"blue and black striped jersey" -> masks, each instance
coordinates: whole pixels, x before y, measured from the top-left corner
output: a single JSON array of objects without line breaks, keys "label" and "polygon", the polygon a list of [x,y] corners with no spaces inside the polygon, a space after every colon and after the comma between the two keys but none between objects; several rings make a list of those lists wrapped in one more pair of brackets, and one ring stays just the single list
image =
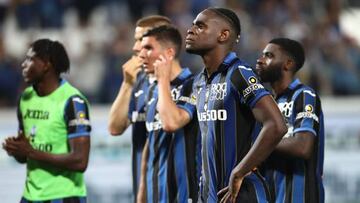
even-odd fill
[{"label": "blue and black striped jersey", "polygon": [[128,117],[132,124],[132,163],[133,185],[133,193],[135,197],[137,193],[140,179],[142,154],[143,150],[147,137],[147,133],[145,125],[145,111],[144,109],[146,105],[146,101],[148,90],[150,83],[149,77],[143,70],[138,74],[137,79],[132,92],[131,97],[129,108]]},{"label": "blue and black striped jersey", "polygon": [[[196,76],[193,88],[193,93],[189,101],[184,104],[182,108],[187,111],[191,117],[198,116],[202,139],[202,173],[200,186],[202,202],[218,202],[217,192],[227,186],[233,168],[240,162],[250,149],[252,144],[252,136],[255,126],[256,121],[252,113],[252,109],[259,100],[264,96],[269,94],[259,82],[257,77],[251,68],[237,57],[235,53],[231,52],[227,56],[216,72],[215,72],[208,78],[205,68],[203,73]],[[256,173],[253,173],[244,179],[243,185],[239,195],[243,202],[266,202],[269,197],[266,188],[263,178]]]},{"label": "blue and black striped jersey", "polygon": [[313,152],[310,158],[306,160],[299,158],[288,158],[274,154],[270,156],[265,165],[266,169],[265,173],[272,192],[275,196],[277,203],[281,203],[285,202],[292,203],[318,203],[324,202],[324,191],[322,177],[323,173],[324,153],[324,125],[323,116],[320,99],[313,89],[303,84],[296,78],[289,86],[286,91],[277,97],[276,100],[288,126],[288,131],[285,137],[289,136],[293,136],[298,132],[310,132],[315,138],[315,142]]},{"label": "blue and black striped jersey", "polygon": [[[149,94],[152,97],[148,100],[147,107],[146,126],[149,133],[149,157],[147,167],[147,202],[167,202],[171,203],[176,202],[188,202],[189,198],[193,202],[197,201],[198,192],[199,166],[199,160],[198,160],[200,137],[198,124],[196,120],[191,122],[182,128],[173,133],[168,133],[163,130],[159,114],[156,108],[158,99],[158,88],[155,86],[149,88]],[[191,72],[186,67],[175,80],[171,81],[171,96],[176,103],[181,97],[185,97],[191,94],[192,87],[191,76]]]}]

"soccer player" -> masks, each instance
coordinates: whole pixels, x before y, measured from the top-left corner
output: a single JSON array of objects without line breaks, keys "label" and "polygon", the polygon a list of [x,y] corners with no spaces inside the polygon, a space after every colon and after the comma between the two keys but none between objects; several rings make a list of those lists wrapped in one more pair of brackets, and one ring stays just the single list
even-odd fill
[{"label": "soccer player", "polygon": [[18,113],[19,129],[17,137],[8,137],[2,145],[9,155],[14,157],[18,162],[27,164],[27,170],[24,191],[21,203],[34,202],[86,202],[86,188],[83,175],[86,169],[88,164],[90,145],[90,134],[91,128],[89,118],[89,109],[87,100],[79,91],[66,81],[60,77],[60,74],[68,71],[70,67],[69,59],[65,49],[61,43],[47,39],[40,39],[32,43],[26,55],[25,61],[22,63],[23,71],[23,76],[26,82],[32,85],[24,90],[21,96],[18,106]]},{"label": "soccer player", "polygon": [[305,58],[304,50],[301,44],[297,41],[285,38],[277,38],[270,41],[262,52],[262,56],[257,60],[256,69],[260,77],[263,82],[269,82],[273,90],[275,98],[288,126],[288,132],[276,147],[274,152],[269,159],[266,166],[271,188],[275,195],[276,203],[286,202],[291,203],[315,203],[324,202],[324,190],[322,181],[324,154],[324,129],[323,116],[320,99],[316,92],[311,88],[301,83],[295,76],[303,65]]},{"label": "soccer player", "polygon": [[[198,156],[200,140],[197,121],[195,120],[177,131],[173,133],[169,133],[164,129],[157,110],[157,105],[159,92],[157,83],[162,83],[160,75],[165,74],[168,76],[166,92],[171,95],[173,101],[178,101],[181,92],[189,94],[191,93],[192,84],[186,85],[184,83],[191,79],[192,75],[188,68],[181,68],[178,58],[180,53],[182,42],[182,36],[176,28],[169,26],[162,26],[151,30],[144,35],[141,43],[142,47],[140,54],[146,67],[155,72],[155,76],[161,80],[153,83],[149,88],[146,110],[146,127],[149,133],[148,138],[149,159],[146,163],[147,169],[146,174],[147,202],[161,202],[165,203],[197,201],[198,189],[198,181],[200,170]],[[155,70],[154,62],[162,58],[166,58],[170,60],[168,69],[163,69],[159,71]]]},{"label": "soccer player", "polygon": [[133,192],[136,202],[136,196],[139,186],[142,154],[146,139],[145,117],[144,108],[146,103],[145,98],[149,85],[149,77],[152,83],[154,80],[146,66],[142,71],[141,64],[142,64],[141,59],[138,55],[141,49],[141,39],[143,34],[151,28],[163,25],[167,25],[171,23],[170,19],[164,16],[153,15],[142,18],[137,21],[134,35],[135,41],[133,48],[134,54],[123,66],[123,75],[124,79],[118,94],[111,107],[108,126],[110,134],[115,136],[120,135],[126,130],[128,126],[132,123],[132,163],[133,185]]},{"label": "soccer player", "polygon": [[[230,51],[239,39],[240,35],[240,23],[238,17],[233,11],[223,8],[208,8],[201,12],[195,19],[191,28],[187,31],[186,44],[186,50],[190,53],[196,54],[201,56],[205,65],[204,71],[195,77],[192,94],[179,109],[172,100],[170,94],[165,92],[160,93],[158,109],[164,126],[167,126],[167,130],[173,131],[179,129],[197,116],[199,121],[202,139],[202,173],[200,187],[200,202],[267,202],[269,199],[263,179],[255,169],[272,151],[286,131],[286,126],[283,118],[273,99],[260,83],[256,75],[248,65],[237,57],[235,53]],[[252,139],[256,120],[264,125],[252,146]],[[167,63],[165,58],[160,62],[165,68]],[[159,82],[159,86],[169,86],[164,82]],[[167,88],[159,87],[159,90]]]}]

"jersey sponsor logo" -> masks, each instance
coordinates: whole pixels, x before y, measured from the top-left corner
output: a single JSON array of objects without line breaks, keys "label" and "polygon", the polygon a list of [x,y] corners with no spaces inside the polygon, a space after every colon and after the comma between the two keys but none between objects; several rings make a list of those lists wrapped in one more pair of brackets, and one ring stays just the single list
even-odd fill
[{"label": "jersey sponsor logo", "polygon": [[173,88],[171,91],[172,100],[176,102],[179,98],[180,96],[180,91],[183,86],[184,85],[180,85],[178,86]]},{"label": "jersey sponsor logo", "polygon": [[45,120],[49,119],[49,113],[48,111],[38,110],[27,109],[25,114],[24,119],[32,119],[41,120]]},{"label": "jersey sponsor logo", "polygon": [[215,121],[219,120],[222,121],[227,120],[227,111],[223,109],[218,109],[220,110],[206,110],[203,112],[197,112],[198,116],[198,120],[201,121]]},{"label": "jersey sponsor logo", "polygon": [[292,111],[294,103],[293,101],[289,102],[286,102],[278,103],[278,106],[281,112],[284,116],[284,117],[288,118],[292,115]]},{"label": "jersey sponsor logo", "polygon": [[308,118],[313,119],[317,122],[319,122],[319,119],[317,115],[311,112],[301,112],[296,115],[296,120],[304,118]]},{"label": "jersey sponsor logo", "polygon": [[147,103],[147,105],[151,105],[155,100],[155,98],[151,98]]},{"label": "jersey sponsor logo", "polygon": [[143,94],[145,92],[142,90],[140,90],[134,93],[134,97],[136,98]]},{"label": "jersey sponsor logo", "polygon": [[36,149],[40,151],[47,152],[52,152],[53,147],[52,144],[44,143],[34,143],[32,146]]},{"label": "jersey sponsor logo", "polygon": [[160,130],[162,127],[162,122],[161,122],[159,113],[156,113],[154,119],[154,121],[152,122],[147,122],[145,123],[146,125],[147,130],[149,131],[153,131]]},{"label": "jersey sponsor logo", "polygon": [[78,113],[77,111],[76,118],[74,119],[69,121],[69,126],[87,125],[90,125],[90,121],[86,118],[86,116],[85,112],[81,111],[79,111]]},{"label": "jersey sponsor logo", "polygon": [[159,130],[162,128],[162,124],[161,121],[156,121],[154,122],[146,122],[146,125],[147,131],[150,131],[148,132],[153,131]]},{"label": "jersey sponsor logo", "polygon": [[260,84],[257,83],[253,84],[251,83],[250,87],[249,85],[244,91],[243,89],[243,93],[244,97],[246,97],[253,92],[260,89],[264,89],[264,86]]},{"label": "jersey sponsor logo", "polygon": [[217,83],[211,84],[209,99],[210,100],[223,100],[227,94],[227,83],[225,82],[223,83]]},{"label": "jersey sponsor logo", "polygon": [[314,108],[313,107],[311,104],[309,104],[305,106],[305,112],[309,112],[312,113]]},{"label": "jersey sponsor logo", "polygon": [[146,121],[146,114],[144,113],[140,113],[136,111],[133,111],[131,117],[132,122],[139,122]]},{"label": "jersey sponsor logo", "polygon": [[257,83],[257,79],[253,76],[252,76],[248,78],[249,83],[252,84],[256,84]]},{"label": "jersey sponsor logo", "polygon": [[181,96],[179,97],[178,101],[182,101],[188,103],[192,105],[196,105],[196,97],[195,95],[191,95],[191,97]]},{"label": "jersey sponsor logo", "polygon": [[52,144],[46,143],[39,143],[35,142],[36,137],[36,133],[37,129],[35,125],[33,125],[30,131],[30,135],[25,137],[27,137],[27,138],[30,142],[33,147],[34,148],[40,151],[47,152],[52,152],[53,146]]},{"label": "jersey sponsor logo", "polygon": [[288,126],[288,131],[287,132],[283,137],[283,138],[287,138],[293,136],[293,126],[289,126],[288,124],[287,128]]}]

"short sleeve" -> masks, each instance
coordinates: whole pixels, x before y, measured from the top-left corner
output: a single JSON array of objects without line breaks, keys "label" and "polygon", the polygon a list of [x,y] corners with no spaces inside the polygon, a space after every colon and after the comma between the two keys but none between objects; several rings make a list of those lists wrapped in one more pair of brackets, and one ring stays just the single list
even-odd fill
[{"label": "short sleeve", "polygon": [[64,116],[67,128],[68,136],[69,140],[71,138],[83,136],[90,136],[91,128],[90,120],[89,115],[89,108],[87,102],[82,97],[78,96],[74,96],[70,98],[69,98],[66,104],[65,109],[65,114]]},{"label": "short sleeve", "polygon": [[133,93],[132,91],[129,105],[128,118],[131,122],[132,120],[133,112],[137,111],[136,110],[136,104],[134,94],[136,93],[133,89]]},{"label": "short sleeve", "polygon": [[317,128],[319,127],[321,112],[321,106],[319,97],[318,97],[314,91],[310,90],[302,90],[296,97],[294,101],[293,113],[294,125],[293,133],[302,132],[300,131],[305,131],[313,133],[315,135],[317,135]]},{"label": "short sleeve", "polygon": [[251,68],[243,65],[238,65],[234,70],[232,73],[231,78],[231,82],[233,87],[237,92],[242,102],[253,108],[258,100],[264,96],[270,94],[264,87],[260,82],[256,75]]},{"label": "short sleeve", "polygon": [[180,92],[180,94],[177,104],[178,107],[184,109],[189,115],[191,120],[193,117],[193,116],[196,111],[196,96],[193,91],[193,88],[194,78],[190,78],[192,79],[188,79],[184,84]]}]

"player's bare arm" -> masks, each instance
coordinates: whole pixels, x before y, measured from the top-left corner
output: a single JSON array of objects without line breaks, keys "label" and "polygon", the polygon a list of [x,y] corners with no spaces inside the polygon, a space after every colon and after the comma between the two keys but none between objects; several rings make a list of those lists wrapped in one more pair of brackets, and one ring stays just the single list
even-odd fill
[{"label": "player's bare arm", "polygon": [[287,137],[282,139],[275,149],[275,152],[281,153],[282,155],[287,156],[295,157],[299,158],[308,159],[310,158],[313,152],[313,149],[315,141],[315,135],[310,132],[299,132],[294,135],[295,136]]},{"label": "player's bare arm", "polygon": [[139,187],[137,197],[137,203],[145,203],[147,195],[146,194],[146,180],[147,162],[149,154],[149,143],[148,138],[145,143],[142,155],[141,166],[141,174],[139,183]]},{"label": "player's bare arm", "polygon": [[9,150],[14,156],[21,157],[26,157],[27,159],[31,159],[43,162],[63,169],[76,171],[83,172],[86,170],[88,163],[90,147],[90,136],[83,136],[69,139],[70,152],[65,154],[53,154],[41,151],[33,148],[26,137],[22,134],[20,134],[19,138],[15,140],[11,140],[6,144]]},{"label": "player's bare arm", "polygon": [[159,97],[157,106],[162,124],[163,129],[168,132],[173,132],[184,126],[190,122],[190,117],[188,113],[184,110],[176,106],[176,105],[171,96],[170,79],[171,71],[171,65],[172,57],[163,56],[161,55],[159,59],[154,63],[155,73],[156,78],[157,76],[159,92]]},{"label": "player's bare arm", "polygon": [[135,83],[137,75],[141,69],[141,58],[134,56],[126,62],[123,66],[123,74],[124,78],[121,87],[117,96],[114,102],[111,107],[109,117],[108,129],[111,135],[121,135],[126,129],[129,126],[130,122],[128,118],[129,102],[130,104],[131,95],[134,83]]}]

